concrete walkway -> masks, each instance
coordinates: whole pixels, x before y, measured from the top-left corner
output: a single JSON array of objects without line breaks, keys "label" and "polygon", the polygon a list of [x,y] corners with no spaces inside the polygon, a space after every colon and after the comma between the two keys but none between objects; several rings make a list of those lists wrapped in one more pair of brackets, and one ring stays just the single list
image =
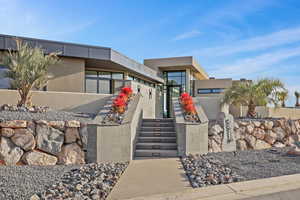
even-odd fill
[{"label": "concrete walkway", "polygon": [[142,196],[134,198],[130,198],[130,200],[243,200],[300,200],[300,174],[294,174],[296,175],[291,175],[269,178],[228,184],[212,186],[196,189],[186,189],[188,190],[172,193],[164,194],[148,196]]},{"label": "concrete walkway", "polygon": [[108,197],[108,200],[117,200],[128,199],[137,197],[154,195],[168,193],[184,191],[191,188],[190,184],[188,180],[182,167],[181,162],[179,158],[170,158],[166,159],[157,159],[135,160],[131,161],[129,165],[124,173]]}]

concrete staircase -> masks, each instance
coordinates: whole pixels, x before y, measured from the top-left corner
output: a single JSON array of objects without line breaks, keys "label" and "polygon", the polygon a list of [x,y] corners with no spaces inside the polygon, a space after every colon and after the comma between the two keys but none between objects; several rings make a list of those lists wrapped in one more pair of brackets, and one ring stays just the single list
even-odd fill
[{"label": "concrete staircase", "polygon": [[161,119],[143,119],[140,131],[138,137],[136,145],[135,154],[135,159],[152,158],[160,158],[173,157],[177,157],[177,149],[176,136],[174,124],[174,119],[170,118],[165,118]]}]

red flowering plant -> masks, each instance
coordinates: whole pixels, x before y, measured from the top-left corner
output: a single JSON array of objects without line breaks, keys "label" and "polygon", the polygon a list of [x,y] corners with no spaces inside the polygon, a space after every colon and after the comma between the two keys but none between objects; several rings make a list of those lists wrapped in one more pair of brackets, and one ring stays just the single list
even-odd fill
[{"label": "red flowering plant", "polygon": [[180,97],[180,101],[182,108],[184,112],[184,116],[187,121],[190,121],[195,122],[199,121],[199,119],[197,115],[196,109],[192,98],[189,94],[185,92],[186,93],[182,93]]},{"label": "red flowering plant", "polygon": [[123,116],[133,95],[133,92],[131,88],[129,87],[123,87],[120,92],[117,96],[113,101],[112,105],[111,110],[107,115],[103,121],[103,123],[106,123],[107,120],[111,122],[118,122],[119,124],[122,122]]}]

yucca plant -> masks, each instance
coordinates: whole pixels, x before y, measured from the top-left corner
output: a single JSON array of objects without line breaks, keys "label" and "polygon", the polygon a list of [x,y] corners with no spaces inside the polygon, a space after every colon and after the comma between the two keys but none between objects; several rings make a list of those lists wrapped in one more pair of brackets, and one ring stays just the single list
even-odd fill
[{"label": "yucca plant", "polygon": [[233,104],[238,106],[243,105],[248,107],[247,116],[248,117],[252,118],[256,117],[256,106],[265,106],[269,103],[275,104],[276,107],[278,104],[278,98],[277,96],[279,91],[285,90],[284,85],[280,80],[276,79],[271,79],[265,78],[255,82],[249,81],[242,81],[238,83],[232,85],[232,87],[226,90],[223,100],[223,103]]},{"label": "yucca plant", "polygon": [[286,90],[282,91],[279,91],[277,94],[278,99],[281,103],[281,106],[283,107],[287,106],[285,104],[285,102],[288,98],[288,91]]},{"label": "yucca plant", "polygon": [[298,107],[300,106],[299,101],[300,93],[297,91],[295,91],[296,102],[295,106]]},{"label": "yucca plant", "polygon": [[20,96],[20,100],[18,102],[18,106],[27,106],[31,104],[30,100],[31,98],[30,91],[34,88],[39,89],[44,86],[47,82],[48,78],[48,66],[58,63],[58,53],[51,53],[46,56],[44,52],[41,48],[35,47],[36,48],[29,47],[27,43],[22,42],[21,40],[16,38],[15,40],[17,49],[16,51],[10,50],[4,55],[3,64],[8,67],[8,71],[3,75],[11,80],[11,87],[17,89]]}]

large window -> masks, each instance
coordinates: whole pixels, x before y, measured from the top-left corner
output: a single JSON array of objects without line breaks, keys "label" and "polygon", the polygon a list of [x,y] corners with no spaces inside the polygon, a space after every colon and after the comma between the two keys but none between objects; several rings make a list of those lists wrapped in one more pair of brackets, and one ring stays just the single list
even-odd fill
[{"label": "large window", "polygon": [[96,71],[89,70],[85,71],[85,91],[88,93],[92,93],[111,94],[113,91],[113,84],[114,86],[113,80],[123,80],[124,78],[124,74],[119,72],[108,72]]},{"label": "large window", "polygon": [[182,86],[183,90],[185,88],[186,82],[186,75],[185,71],[167,71],[165,72],[164,73],[164,77],[166,85],[178,85]]},{"label": "large window", "polygon": [[7,67],[0,65],[0,89],[9,89],[10,87],[10,79],[6,78],[4,78],[4,75],[6,71],[8,71]]}]

